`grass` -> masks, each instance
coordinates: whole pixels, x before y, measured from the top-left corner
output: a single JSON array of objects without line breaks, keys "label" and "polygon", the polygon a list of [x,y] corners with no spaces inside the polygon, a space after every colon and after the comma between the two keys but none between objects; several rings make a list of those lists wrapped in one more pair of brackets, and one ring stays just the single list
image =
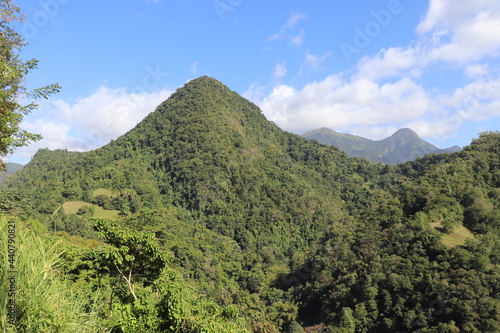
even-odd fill
[{"label": "grass", "polygon": [[465,227],[461,225],[456,227],[455,228],[451,234],[445,234],[442,236],[442,240],[443,244],[449,247],[453,247],[466,245],[465,244],[466,240],[470,238],[474,238],[474,236],[470,230]]},{"label": "grass", "polygon": [[82,201],[67,201],[62,206],[66,214],[76,214],[79,208],[86,205],[94,207],[95,209],[94,218],[103,218],[112,220],[116,220],[120,212],[116,210],[106,210],[99,206],[95,205]]},{"label": "grass", "polygon": [[462,225],[457,226],[454,228],[452,233],[448,234],[442,232],[441,229],[444,226],[439,222],[431,222],[431,226],[442,234],[441,240],[444,245],[451,248],[453,247],[465,245],[467,239],[474,238],[474,234],[468,229]]},{"label": "grass", "polygon": [[[54,332],[67,333],[80,332],[85,333],[105,331],[99,328],[100,320],[87,296],[74,292],[67,281],[60,277],[57,265],[64,250],[59,243],[36,235],[32,232],[21,222],[5,216],[0,216],[0,267],[7,267],[13,271],[8,273],[7,269],[0,269],[0,332]],[[14,310],[18,328],[7,328],[7,303],[13,296],[8,293],[13,290],[15,294],[16,306]],[[14,238],[7,237],[9,234],[7,224],[9,220],[16,224]],[[14,249],[14,258],[9,262],[9,254],[7,246],[9,239],[13,239],[10,250]],[[7,278],[14,279],[16,287],[11,287]]]},{"label": "grass", "polygon": [[94,197],[100,195],[104,195],[112,198],[117,196],[117,194],[116,194],[110,190],[102,188],[98,188],[92,192],[92,194]]}]

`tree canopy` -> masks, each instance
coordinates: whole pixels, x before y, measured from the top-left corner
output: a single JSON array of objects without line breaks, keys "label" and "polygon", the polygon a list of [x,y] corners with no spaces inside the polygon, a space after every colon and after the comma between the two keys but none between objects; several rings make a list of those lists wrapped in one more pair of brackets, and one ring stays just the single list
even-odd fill
[{"label": "tree canopy", "polygon": [[[52,94],[59,91],[60,87],[56,84],[47,85],[47,86],[29,91],[26,87],[25,79],[28,73],[37,67],[38,61],[34,59],[23,61],[20,55],[21,48],[26,45],[22,37],[13,27],[13,23],[22,21],[23,17],[20,11],[19,7],[15,6],[11,0],[0,0],[0,113],[0,156],[4,157],[12,152],[17,148],[28,144],[33,141],[39,140],[41,136],[37,134],[30,133],[20,128],[20,124],[25,116],[38,107],[37,104],[33,102],[26,104],[22,101],[40,98],[47,98]],[[0,160],[0,169],[5,170],[5,163]]]}]

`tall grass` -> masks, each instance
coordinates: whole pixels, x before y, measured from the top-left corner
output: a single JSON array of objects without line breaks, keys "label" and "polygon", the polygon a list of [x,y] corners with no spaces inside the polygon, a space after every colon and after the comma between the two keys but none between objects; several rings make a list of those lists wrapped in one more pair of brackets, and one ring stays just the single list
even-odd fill
[{"label": "tall grass", "polygon": [[[59,243],[36,235],[20,222],[16,222],[15,243],[15,273],[9,273],[10,269],[8,253],[8,223],[11,218],[7,216],[0,216],[0,332],[85,332],[105,332],[100,326],[100,321],[92,307],[93,301],[88,297],[72,292],[68,283],[64,281],[57,269],[57,264],[63,251]],[[7,306],[9,299],[8,291],[11,283],[7,278],[15,275],[16,289],[15,297],[16,301],[16,327],[9,326]]]}]

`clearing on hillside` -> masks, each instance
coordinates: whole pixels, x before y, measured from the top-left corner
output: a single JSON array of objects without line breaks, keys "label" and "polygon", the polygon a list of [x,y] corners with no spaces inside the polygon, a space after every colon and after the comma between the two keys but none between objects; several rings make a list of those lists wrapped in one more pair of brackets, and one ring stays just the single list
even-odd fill
[{"label": "clearing on hillside", "polygon": [[92,192],[92,195],[95,197],[99,195],[104,195],[112,198],[117,197],[117,193],[116,195],[113,191],[106,189],[102,188],[98,188]]},{"label": "clearing on hillside", "polygon": [[66,214],[76,214],[79,208],[83,206],[91,206],[95,208],[95,212],[93,217],[98,218],[103,218],[113,220],[117,219],[120,212],[116,210],[106,210],[99,206],[82,201],[67,201],[62,206]]},{"label": "clearing on hillside", "polygon": [[465,245],[467,239],[471,238],[475,238],[472,232],[464,226],[461,225],[456,227],[455,228],[451,234],[445,234],[442,236],[442,240],[443,244],[449,247],[461,246]]},{"label": "clearing on hillside", "polygon": [[461,246],[465,245],[467,239],[471,238],[475,238],[473,233],[463,225],[456,226],[453,230],[453,232],[449,234],[444,233],[441,231],[443,226],[440,222],[434,222],[430,224],[434,229],[438,231],[442,234],[441,239],[443,244],[448,247],[453,248],[451,247]]}]

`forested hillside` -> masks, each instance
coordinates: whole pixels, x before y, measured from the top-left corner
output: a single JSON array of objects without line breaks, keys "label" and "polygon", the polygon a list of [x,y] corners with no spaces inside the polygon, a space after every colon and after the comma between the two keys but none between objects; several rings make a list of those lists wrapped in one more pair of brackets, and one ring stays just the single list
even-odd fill
[{"label": "forested hillside", "polygon": [[[265,118],[259,108],[212,78],[202,77],[188,82],[129,132],[104,147],[86,153],[40,150],[20,172],[2,184],[1,206],[4,211],[18,217],[20,228],[34,230],[41,247],[56,243],[59,260],[52,263],[53,283],[63,283],[71,294],[60,295],[61,301],[79,303],[66,318],[54,317],[52,325],[60,325],[60,331],[75,331],[68,322],[89,319],[96,331],[129,332],[421,332],[500,332],[499,268],[500,252],[500,134],[487,132],[459,153],[430,156],[397,166],[374,164],[362,159],[350,158],[338,149],[283,131]],[[30,323],[45,320],[42,314],[30,314]],[[22,312],[19,322],[29,317]]]}]

